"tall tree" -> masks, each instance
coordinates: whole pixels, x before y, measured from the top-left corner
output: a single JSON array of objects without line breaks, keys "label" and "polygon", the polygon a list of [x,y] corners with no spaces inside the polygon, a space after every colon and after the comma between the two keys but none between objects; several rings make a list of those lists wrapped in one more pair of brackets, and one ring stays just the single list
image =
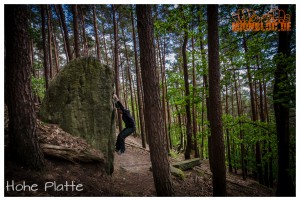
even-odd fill
[{"label": "tall tree", "polygon": [[74,36],[74,42],[75,56],[76,58],[80,57],[79,39],[78,20],[78,8],[76,7],[79,7],[75,4],[76,5],[72,5],[73,20]]},{"label": "tall tree", "polygon": [[73,55],[71,49],[69,39],[69,35],[67,26],[65,18],[65,15],[63,10],[62,5],[57,5],[59,13],[61,19],[60,20],[63,28],[65,40],[67,51],[69,60],[70,62],[73,58]]},{"label": "tall tree", "polygon": [[187,59],[186,50],[188,39],[188,24],[185,17],[184,12],[182,9],[183,21],[184,19],[184,25],[183,29],[184,31],[184,36],[182,48],[183,66],[184,75],[185,91],[185,96],[186,104],[185,102],[186,116],[186,130],[187,142],[185,150],[185,155],[184,153],[185,159],[190,159],[190,157],[192,146],[192,124],[191,119],[190,102],[190,98],[189,81]]},{"label": "tall tree", "polygon": [[48,36],[48,46],[49,52],[48,50],[49,62],[49,71],[50,81],[53,77],[53,70],[52,53],[52,43],[53,43],[52,39],[51,35],[52,37],[52,32],[51,17],[52,13],[51,11],[51,7],[48,5],[46,5],[47,15],[47,20]]},{"label": "tall tree", "polygon": [[30,49],[28,28],[29,30],[29,20],[28,7],[23,5],[5,5],[5,55],[6,53],[5,62],[5,102],[8,107],[9,119],[9,146],[13,159],[22,165],[39,170],[44,168],[44,157],[39,145],[36,132],[36,116],[31,88],[31,71],[29,49]]},{"label": "tall tree", "polygon": [[[275,72],[275,80],[273,92],[274,107],[276,122],[276,126],[278,145],[278,182],[276,194],[278,196],[295,196],[295,187],[292,181],[290,173],[289,175],[290,161],[289,145],[290,141],[290,129],[289,125],[290,115],[290,110],[289,106],[291,101],[291,94],[289,94],[290,89],[290,85],[288,71],[288,62],[284,58],[288,58],[290,55],[290,41],[289,32],[285,31],[279,32],[278,54],[278,58],[277,66]],[[288,5],[279,5],[279,9],[287,13]]]},{"label": "tall tree", "polygon": [[[116,94],[119,98],[120,97],[120,93],[119,68],[119,47],[118,30],[118,24],[116,18],[116,12],[117,8],[116,5],[113,4],[112,6],[113,18],[114,36],[114,60],[115,78],[115,84]],[[118,114],[119,131],[123,130],[122,129],[122,121],[121,114]]]},{"label": "tall tree", "polygon": [[136,43],[135,26],[133,12],[133,7],[131,4],[131,15],[132,31],[132,35],[134,47],[134,57],[135,61],[136,77],[137,95],[138,99],[139,115],[140,124],[141,130],[142,146],[145,148],[146,148],[146,138],[144,120],[144,109],[143,104],[142,89],[141,82],[142,84],[141,77],[141,72],[138,60],[137,46]]},{"label": "tall tree", "polygon": [[174,195],[170,172],[170,167],[167,149],[166,148],[166,142],[164,125],[163,120],[162,108],[160,98],[160,92],[159,79],[156,66],[154,38],[154,32],[151,5],[137,5],[136,8],[138,23],[138,29],[140,52],[140,62],[142,69],[142,77],[144,93],[145,111],[145,128],[149,134],[148,138],[149,138],[150,155],[152,164],[153,176],[157,194],[159,196],[170,196]]},{"label": "tall tree", "polygon": [[49,85],[49,57],[47,45],[46,24],[46,5],[41,5],[41,9],[42,27],[42,31],[43,45],[43,49],[44,57],[43,55],[44,67],[45,85],[46,89],[48,89]]},{"label": "tall tree", "polygon": [[101,55],[99,42],[98,31],[97,19],[96,12],[96,5],[94,5],[93,8],[93,19],[94,31],[94,35],[96,43],[96,47],[97,57],[100,62],[101,62]]},{"label": "tall tree", "polygon": [[213,196],[226,196],[226,178],[225,155],[225,150],[223,137],[222,120],[222,109],[220,91],[220,81],[219,46],[218,21],[218,5],[208,5],[207,8],[208,37],[208,47],[209,69],[209,89],[210,111],[213,115],[210,115],[211,139],[211,148],[212,154],[210,160],[212,160],[213,184]]}]

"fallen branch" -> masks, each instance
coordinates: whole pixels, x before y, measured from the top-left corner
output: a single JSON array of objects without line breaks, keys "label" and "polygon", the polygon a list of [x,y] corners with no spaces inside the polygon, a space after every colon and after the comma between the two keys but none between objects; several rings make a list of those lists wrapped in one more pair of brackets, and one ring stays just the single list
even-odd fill
[{"label": "fallen branch", "polygon": [[104,162],[104,157],[102,153],[94,153],[89,150],[81,151],[71,148],[56,145],[46,144],[40,144],[44,155],[55,157],[67,160],[73,162],[82,162],[86,163],[93,162]]}]

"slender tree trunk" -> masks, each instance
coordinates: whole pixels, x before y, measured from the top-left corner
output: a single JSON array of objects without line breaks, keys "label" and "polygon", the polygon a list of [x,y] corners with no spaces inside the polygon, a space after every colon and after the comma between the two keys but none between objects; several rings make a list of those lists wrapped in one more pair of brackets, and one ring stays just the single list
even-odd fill
[{"label": "slender tree trunk", "polygon": [[[9,148],[13,159],[21,165],[38,170],[44,169],[44,157],[39,145],[36,130],[36,115],[32,96],[31,83],[31,71],[29,49],[29,19],[28,7],[24,5],[5,5],[5,54],[5,102],[8,108],[9,120]],[[42,8],[42,16],[45,16],[45,10],[43,5]]]},{"label": "slender tree trunk", "polygon": [[182,129],[182,121],[181,114],[180,112],[177,104],[175,104],[175,109],[178,115],[177,118],[178,116],[178,122],[180,133],[180,143],[177,149],[178,149],[178,152],[182,151],[181,150],[184,146],[184,137]]},{"label": "slender tree trunk", "polygon": [[[208,121],[210,121],[210,103],[208,95],[206,92],[208,90],[208,86],[207,69],[207,64],[206,59],[204,46],[202,29],[199,26],[200,38],[200,44],[201,58],[204,71],[203,75],[203,79],[204,91],[206,108],[207,108],[206,112]],[[212,135],[208,134],[208,154],[210,159],[212,157],[211,154],[212,153],[211,148],[211,136]],[[200,7],[199,20],[199,24],[203,23],[202,22],[202,16],[201,9]],[[212,164],[212,160],[209,160],[210,168],[211,170]],[[209,125],[208,126],[208,132],[210,132]]]},{"label": "slender tree trunk", "polygon": [[80,57],[79,39],[78,22],[78,7],[75,3],[74,5],[72,5],[73,21],[74,38],[74,42],[75,56],[76,58]]},{"label": "slender tree trunk", "polygon": [[53,77],[53,70],[52,53],[52,43],[53,43],[52,39],[51,35],[52,37],[52,33],[51,18],[51,13],[52,13],[49,7],[49,5],[46,5],[47,15],[47,19],[48,35],[48,48],[49,64],[49,71],[50,81]]},{"label": "slender tree trunk", "polygon": [[197,85],[196,80],[196,74],[195,59],[194,40],[194,36],[192,36],[192,57],[193,75],[193,99],[192,106],[193,126],[193,136],[194,140],[193,145],[194,145],[195,155],[194,153],[195,158],[198,158],[200,156],[198,146],[197,140],[198,142],[197,135],[197,123],[196,106],[195,102],[196,90]]},{"label": "slender tree trunk", "polygon": [[102,23],[102,36],[104,45],[105,55],[106,64],[109,66],[108,52],[107,47],[105,35],[105,30],[104,23]]},{"label": "slender tree trunk", "polygon": [[64,32],[65,41],[68,54],[69,61],[70,61],[74,58],[73,57],[71,49],[69,40],[69,36],[67,27],[64,13],[62,6],[63,5],[57,5],[59,11],[62,24],[62,25]]},{"label": "slender tree trunk", "polygon": [[[271,188],[273,188],[273,179],[274,181],[273,176],[273,157],[271,154],[269,161],[268,160],[269,168],[269,183]],[[267,96],[266,82],[264,81],[263,85],[264,95],[265,112],[266,118],[267,123],[269,124],[269,115],[268,111]],[[271,153],[272,153],[271,143],[269,141],[268,148],[268,152]],[[268,136],[271,140],[271,132],[268,132]]]},{"label": "slender tree trunk", "polygon": [[[235,81],[235,77],[234,78],[234,84],[232,84],[231,89],[231,99],[232,115],[234,118],[234,89]],[[234,156],[231,158],[233,158],[234,170],[235,174],[237,174],[237,165],[235,164],[237,164],[236,160],[237,162],[236,158],[238,157]],[[235,146],[235,142],[233,138],[232,139],[232,152],[235,156],[236,155]],[[235,74],[233,75],[235,76]]]},{"label": "slender tree trunk", "polygon": [[47,90],[49,86],[49,58],[47,46],[46,37],[47,37],[46,30],[46,18],[45,20],[46,14],[46,5],[41,5],[41,9],[42,25],[42,30],[43,46],[43,50],[44,54],[43,59],[44,63],[44,67],[45,85],[45,86]]},{"label": "slender tree trunk", "polygon": [[97,57],[100,62],[101,62],[101,55],[99,42],[98,31],[97,19],[96,12],[96,5],[94,5],[93,8],[93,19],[94,31],[94,35],[96,43],[96,47]]},{"label": "slender tree trunk", "polygon": [[[275,73],[275,80],[273,92],[274,107],[276,123],[276,127],[278,144],[278,182],[276,194],[278,196],[296,196],[295,187],[293,184],[291,176],[288,171],[290,167],[289,147],[290,141],[289,119],[289,115],[290,109],[289,110],[290,98],[291,100],[290,94],[286,94],[289,90],[289,78],[287,70],[288,66],[287,61],[279,61],[276,68]],[[279,32],[278,55],[287,58],[290,56],[290,47],[289,32],[281,31],[283,32]],[[279,5],[279,9],[285,11],[287,14],[288,5]]]},{"label": "slender tree trunk", "polygon": [[[158,35],[156,39],[158,48],[158,55],[159,59],[161,66],[160,64],[161,70],[161,75],[162,93],[162,98],[163,116],[163,123],[164,121],[166,132],[165,130],[166,135],[168,132],[167,127],[166,103],[166,97],[165,80],[165,66],[162,54],[160,42]],[[167,134],[166,136],[167,144],[167,148],[168,152],[170,151],[169,142],[169,138]]]},{"label": "slender tree trunk", "polygon": [[49,19],[50,23],[51,31],[51,40],[53,45],[53,49],[55,65],[55,70],[53,67],[53,77],[55,77],[55,76],[59,71],[59,58],[58,51],[57,47],[55,34],[53,30],[52,21],[52,10],[51,5],[49,5],[48,14]]},{"label": "slender tree trunk", "polygon": [[[186,128],[187,142],[184,157],[185,155],[185,159],[190,159],[190,157],[192,146],[192,125],[191,121],[190,102],[190,98],[189,83],[188,68],[187,63],[186,48],[188,40],[188,33],[187,28],[188,30],[188,26],[187,22],[183,22],[185,23],[184,28],[185,29],[184,34],[184,39],[182,47],[183,65],[184,76],[185,88],[185,96],[186,102],[185,100],[186,118]],[[184,20],[186,20],[184,16]]]},{"label": "slender tree trunk", "polygon": [[86,27],[85,24],[85,15],[83,11],[82,5],[80,5],[79,8],[81,19],[82,30],[83,44],[83,54],[84,56],[88,56],[89,55],[89,51],[87,39],[85,27]]},{"label": "slender tree trunk", "polygon": [[[241,162],[242,174],[243,180],[246,180],[246,174],[245,159],[244,154],[245,156],[245,150],[244,141],[243,143],[244,136],[243,132],[241,128],[241,122],[239,121],[240,130],[241,150]],[[238,117],[242,116],[241,115],[240,103],[238,94],[238,90],[236,76],[234,71],[233,73],[234,85],[235,87],[236,101]]]},{"label": "slender tree trunk", "polygon": [[134,102],[134,95],[132,85],[132,78],[131,74],[129,58],[127,49],[126,40],[126,36],[124,30],[125,29],[122,29],[123,41],[124,43],[125,55],[127,67],[126,70],[127,68],[127,75],[129,83],[129,88],[131,97],[130,98],[131,104],[131,108],[134,120],[135,119],[136,119],[135,115]]},{"label": "slender tree trunk", "polygon": [[213,196],[226,196],[226,177],[225,154],[225,150],[223,138],[222,119],[222,109],[220,93],[220,77],[219,54],[219,46],[218,23],[218,5],[208,5],[207,8],[208,35],[208,46],[209,68],[209,89],[210,111],[213,115],[210,116],[211,138],[212,145],[211,143],[212,158],[208,159],[215,161],[212,163],[213,181]]},{"label": "slender tree trunk", "polygon": [[143,85],[145,100],[145,125],[146,129],[149,133],[149,138],[150,156],[152,164],[153,176],[157,194],[159,196],[173,196],[174,192],[171,179],[170,169],[170,165],[166,148],[166,142],[164,125],[162,119],[163,118],[159,91],[159,81],[156,69],[154,38],[154,29],[153,25],[151,5],[137,5],[136,8],[138,23],[139,42],[140,50],[140,61],[142,68]]},{"label": "slender tree trunk", "polygon": [[[232,172],[233,169],[232,168],[231,156],[230,141],[229,129],[227,128],[226,127],[226,132],[227,148],[227,152],[228,162],[229,168],[229,172]],[[225,107],[226,113],[227,114],[229,115],[228,102],[228,84],[226,84],[226,96],[225,94],[226,98],[225,96],[226,103]]]},{"label": "slender tree trunk", "polygon": [[132,31],[132,35],[134,46],[134,54],[136,73],[136,80],[137,90],[138,102],[139,112],[139,116],[141,131],[142,144],[143,148],[146,148],[146,138],[145,133],[144,116],[143,99],[142,95],[141,78],[141,72],[138,60],[137,48],[136,41],[134,20],[133,13],[133,7],[131,4],[131,15]]},{"label": "slender tree trunk", "polygon": [[[119,54],[118,31],[118,24],[116,18],[116,5],[113,4],[112,7],[113,16],[114,32],[114,58],[115,76],[115,82],[116,94],[119,98],[120,96],[120,89],[119,72]],[[121,114],[118,114],[119,132],[121,132],[122,128],[122,119]]]},{"label": "slender tree trunk", "polygon": [[59,22],[60,30],[62,36],[65,54],[66,56],[66,61],[69,62],[69,60],[67,48],[65,37],[62,24],[62,21],[59,10],[58,5],[55,5],[55,11]]}]

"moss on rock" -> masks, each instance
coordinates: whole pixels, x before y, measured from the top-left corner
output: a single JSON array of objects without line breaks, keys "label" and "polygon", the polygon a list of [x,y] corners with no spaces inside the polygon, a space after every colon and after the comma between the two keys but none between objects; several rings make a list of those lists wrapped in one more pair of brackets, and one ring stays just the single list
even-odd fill
[{"label": "moss on rock", "polygon": [[101,151],[104,155],[106,159],[106,169],[108,173],[113,173],[114,145],[115,139],[114,126],[115,118],[114,113],[114,109],[111,97],[113,92],[113,70],[107,66],[103,65],[96,59],[91,57],[86,58],[77,58],[66,65],[59,73],[54,80],[52,80],[46,93],[39,112],[40,118],[44,121],[51,123],[59,124],[62,129],[74,135],[82,137],[88,141],[93,147]]}]

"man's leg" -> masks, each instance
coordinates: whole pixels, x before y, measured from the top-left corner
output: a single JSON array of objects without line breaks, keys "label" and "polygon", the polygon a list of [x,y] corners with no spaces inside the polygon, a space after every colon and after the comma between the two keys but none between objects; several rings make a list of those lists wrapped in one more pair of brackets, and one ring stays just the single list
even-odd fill
[{"label": "man's leg", "polygon": [[120,148],[121,152],[125,152],[125,138],[129,136],[129,135],[135,131],[135,128],[125,128],[125,130],[124,128],[118,136],[117,142],[119,141]]}]

